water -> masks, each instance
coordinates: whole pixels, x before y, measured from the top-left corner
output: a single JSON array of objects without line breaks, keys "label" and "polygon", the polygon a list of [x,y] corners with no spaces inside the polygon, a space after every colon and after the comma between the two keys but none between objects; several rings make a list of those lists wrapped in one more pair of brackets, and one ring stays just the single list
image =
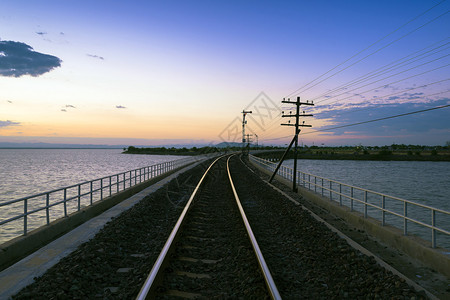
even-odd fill
[{"label": "water", "polygon": [[[402,161],[361,161],[339,160],[304,160],[298,160],[298,170],[307,173],[341,182],[350,185],[397,197],[444,210],[450,212],[450,162]],[[431,214],[429,210],[415,209],[408,210],[408,215],[430,224]],[[437,214],[437,225],[450,232],[450,220],[449,215]],[[431,230],[417,227],[419,225],[409,224],[408,229],[411,233],[418,229],[420,235],[425,234],[429,240]],[[441,233],[438,237],[438,244],[450,250],[450,242],[448,237],[443,237]],[[394,210],[401,214],[403,213],[403,205],[394,205],[387,200],[386,208]],[[394,217],[389,216],[386,221],[401,228],[402,224],[398,224]],[[372,195],[373,203],[380,206],[381,196]],[[283,165],[293,167],[294,160],[286,160]],[[376,210],[371,210],[375,217],[380,218],[380,212]],[[358,199],[364,199],[361,194]]]},{"label": "water", "polygon": [[[121,149],[0,149],[0,203],[16,199],[99,178],[131,170],[182,158],[182,156],[146,155],[121,154]],[[23,229],[23,221],[18,220],[0,227],[0,244],[18,235]],[[19,213],[23,212],[23,204],[19,204],[14,207],[0,208],[0,221]],[[9,211],[13,208],[17,211]]]}]

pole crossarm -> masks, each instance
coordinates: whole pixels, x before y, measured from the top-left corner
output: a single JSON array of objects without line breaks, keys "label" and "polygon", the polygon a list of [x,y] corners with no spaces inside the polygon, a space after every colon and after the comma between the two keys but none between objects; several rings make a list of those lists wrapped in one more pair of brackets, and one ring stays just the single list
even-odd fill
[{"label": "pole crossarm", "polygon": [[288,101],[290,100],[286,101],[284,100],[280,102],[284,103],[293,104],[298,105],[296,104],[303,105],[310,105],[314,106],[314,105],[313,101],[309,102],[298,102]]},{"label": "pole crossarm", "polygon": [[[300,114],[299,117],[311,117],[314,115],[310,114]],[[296,117],[295,113],[294,115],[290,114],[291,115],[282,115],[282,117]]]},{"label": "pole crossarm", "polygon": [[279,125],[286,126],[291,126],[306,127],[312,127],[312,125],[300,124],[299,125],[293,124],[281,124]]}]

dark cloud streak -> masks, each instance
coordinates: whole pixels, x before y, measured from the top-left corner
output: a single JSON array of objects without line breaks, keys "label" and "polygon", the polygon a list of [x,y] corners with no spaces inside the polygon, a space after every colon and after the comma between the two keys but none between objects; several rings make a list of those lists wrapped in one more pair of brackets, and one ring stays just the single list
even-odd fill
[{"label": "dark cloud streak", "polygon": [[41,53],[34,51],[32,47],[24,43],[12,41],[0,41],[0,60],[0,75],[8,77],[20,77],[25,75],[29,75],[35,77],[39,76],[61,66],[61,59],[51,55]]},{"label": "dark cloud streak", "polygon": [[92,58],[101,59],[99,60],[104,60],[104,57],[96,55],[89,54],[85,54],[88,56]]},{"label": "dark cloud streak", "polygon": [[0,120],[0,128],[5,127],[12,126],[16,126],[21,124],[19,122],[15,122],[8,120],[4,121]]}]

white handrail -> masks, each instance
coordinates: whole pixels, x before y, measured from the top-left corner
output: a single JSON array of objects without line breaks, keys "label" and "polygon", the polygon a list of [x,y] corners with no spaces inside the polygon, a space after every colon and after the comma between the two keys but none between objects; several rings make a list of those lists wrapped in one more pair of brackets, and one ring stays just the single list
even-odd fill
[{"label": "white handrail", "polygon": [[[437,247],[436,240],[436,232],[442,233],[450,238],[450,231],[436,225],[436,213],[439,213],[446,217],[450,218],[450,212],[445,210],[404,199],[347,184],[337,181],[305,172],[297,171],[297,184],[317,193],[318,188],[321,190],[320,194],[325,197],[324,191],[328,192],[330,201],[335,201],[342,205],[342,197],[351,200],[350,210],[354,210],[353,202],[355,201],[363,206],[364,210],[364,217],[368,218],[368,207],[381,212],[381,225],[385,226],[385,213],[402,218],[403,231],[406,236],[408,232],[407,222],[411,222],[425,228],[431,229],[431,243],[433,248]],[[431,218],[429,224],[417,219],[416,219],[407,214],[415,209],[420,208],[428,210]],[[277,164],[268,160],[257,157],[253,155],[249,155],[249,159],[274,172]],[[390,200],[403,208],[403,214],[385,208],[386,200]],[[285,166],[278,171],[278,175],[288,179],[292,179],[293,169]],[[381,196],[381,206],[368,202],[369,195]],[[355,190],[363,193],[363,200],[354,196]],[[350,196],[342,191],[342,186],[350,190]],[[333,199],[333,195],[339,196],[339,200]],[[337,190],[333,189],[333,184],[340,189]],[[378,214],[373,217],[378,219]],[[397,227],[396,224],[390,224]]]}]

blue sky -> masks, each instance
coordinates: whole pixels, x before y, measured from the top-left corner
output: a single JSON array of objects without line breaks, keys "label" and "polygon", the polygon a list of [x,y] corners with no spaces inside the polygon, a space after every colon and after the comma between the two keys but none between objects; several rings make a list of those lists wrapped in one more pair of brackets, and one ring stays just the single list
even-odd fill
[{"label": "blue sky", "polygon": [[[240,135],[220,134],[239,123],[244,108],[261,109],[259,116],[249,117],[249,132],[257,135],[262,143],[286,143],[293,131],[278,124],[286,120],[278,116],[284,108],[280,102],[283,97],[297,97],[314,100],[316,105],[308,110],[316,116],[307,120],[314,128],[302,130],[302,140],[307,144],[376,144],[405,143],[442,145],[450,139],[449,108],[407,117],[327,132],[305,133],[333,126],[347,124],[449,103],[449,61],[450,3],[446,1],[227,1],[5,1],[0,2],[0,141],[60,141],[118,143],[162,144],[164,140],[183,143],[203,143],[240,140]],[[269,99],[278,112],[262,112]],[[292,93],[336,66],[338,66],[313,84]],[[386,69],[366,79],[366,75],[387,65]],[[347,84],[358,77],[363,78],[352,85]],[[24,66],[20,59],[29,61],[30,65]],[[262,91],[267,99],[258,98]]]}]

